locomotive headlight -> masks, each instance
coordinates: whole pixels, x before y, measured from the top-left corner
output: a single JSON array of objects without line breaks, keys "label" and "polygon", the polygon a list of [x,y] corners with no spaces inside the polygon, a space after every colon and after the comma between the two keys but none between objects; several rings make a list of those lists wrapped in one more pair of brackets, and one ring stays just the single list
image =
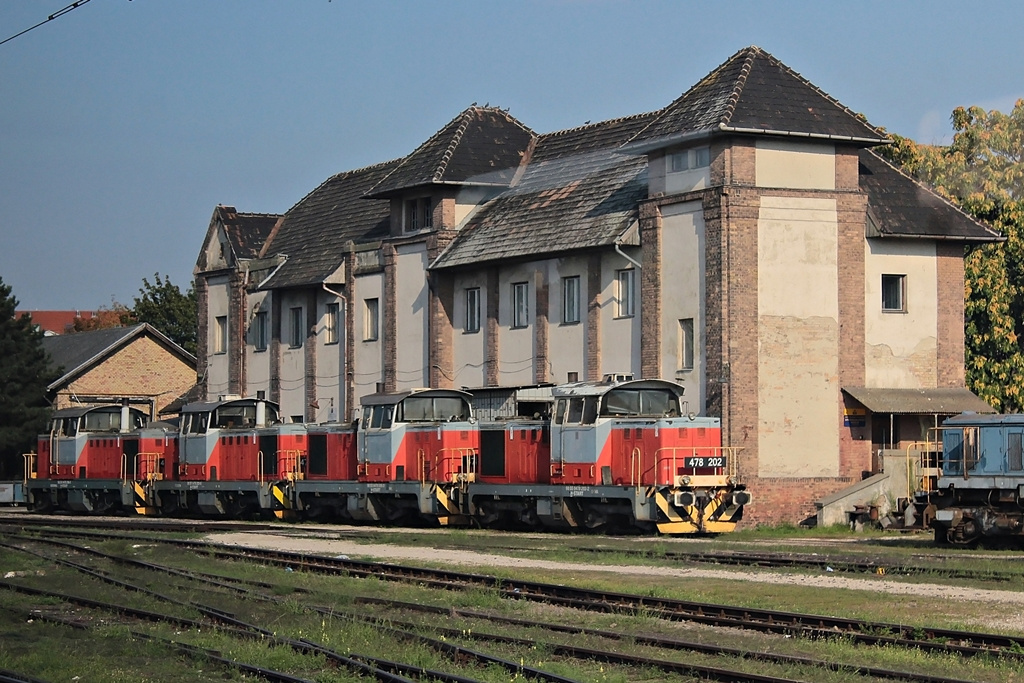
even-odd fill
[{"label": "locomotive headlight", "polygon": [[688,476],[683,476],[681,480],[681,484],[685,486],[689,485],[692,479]]}]

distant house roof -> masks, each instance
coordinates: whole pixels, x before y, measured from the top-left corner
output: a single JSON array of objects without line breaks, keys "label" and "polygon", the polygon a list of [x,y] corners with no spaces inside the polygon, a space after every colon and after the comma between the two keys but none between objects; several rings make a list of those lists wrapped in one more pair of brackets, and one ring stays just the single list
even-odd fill
[{"label": "distant house roof", "polygon": [[95,312],[74,310],[62,311],[52,311],[32,310],[30,311],[15,311],[15,317],[20,318],[23,314],[27,314],[31,317],[33,324],[43,331],[54,334],[64,334],[73,330],[75,319],[90,320],[95,316]]},{"label": "distant house roof", "polygon": [[262,250],[261,256],[280,254],[287,256],[287,261],[264,283],[264,288],[282,288],[322,283],[344,262],[347,242],[369,242],[381,239],[389,235],[390,201],[363,198],[364,194],[397,166],[401,160],[395,160],[361,169],[340,173],[327,180],[292,207]]},{"label": "distant house roof", "polygon": [[660,115],[630,141],[626,148],[637,153],[684,142],[689,139],[721,133],[747,133],[809,138],[823,138],[869,145],[885,143],[887,136],[761,48],[752,45],[739,51],[663,110]]},{"label": "distant house roof", "polygon": [[401,161],[390,173],[367,192],[367,197],[382,198],[415,187],[444,184],[508,187],[534,139],[534,133],[504,110],[474,105],[466,109]]},{"label": "distant house roof", "polygon": [[528,167],[517,184],[486,204],[465,223],[450,247],[437,258],[432,268],[441,269],[498,260],[610,245],[620,238],[638,218],[638,203],[647,196],[647,160],[643,157],[621,154],[620,146],[658,114],[648,113],[539,136]]},{"label": "distant house roof", "polygon": [[149,335],[184,362],[194,367],[196,363],[196,358],[176,344],[157,329],[146,323],[141,323],[130,327],[113,328],[73,334],[45,337],[42,341],[43,347],[49,355],[54,367],[63,368],[63,375],[48,386],[48,390],[53,391],[77,376],[82,374],[132,341],[140,336]]},{"label": "distant house roof", "polygon": [[869,237],[917,237],[975,242],[1000,241],[1006,239],[988,226],[965,213],[954,204],[904,173],[870,150],[860,150],[860,186],[869,196]]}]

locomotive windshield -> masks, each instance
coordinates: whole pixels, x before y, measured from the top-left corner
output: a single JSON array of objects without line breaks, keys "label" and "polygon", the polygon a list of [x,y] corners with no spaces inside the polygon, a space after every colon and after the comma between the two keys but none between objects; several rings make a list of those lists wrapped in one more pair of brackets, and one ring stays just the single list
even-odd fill
[{"label": "locomotive windshield", "polygon": [[51,427],[51,431],[55,436],[68,437],[73,437],[77,435],[78,429],[78,417],[67,417],[53,420]]},{"label": "locomotive windshield", "polygon": [[182,432],[186,434],[204,434],[207,430],[209,419],[209,412],[197,412],[195,413],[186,413],[183,417],[184,421],[182,429]]},{"label": "locomotive windshield", "polygon": [[[82,430],[90,432],[117,432],[121,430],[121,408],[111,408],[91,411],[84,415]],[[130,424],[126,426],[128,430],[144,427],[144,417],[138,410],[130,410],[129,415]]]},{"label": "locomotive windshield", "polygon": [[679,415],[678,399],[672,391],[665,389],[613,389],[606,394],[600,412],[601,416],[628,416],[675,417]]},{"label": "locomotive windshield", "polygon": [[410,396],[400,403],[400,412],[397,419],[404,422],[429,422],[452,421],[466,421],[469,417],[469,407],[466,400],[460,396],[444,397],[428,397]]},{"label": "locomotive windshield", "polygon": [[364,406],[363,413],[363,418],[361,427],[364,429],[387,429],[391,427],[393,418],[394,405],[375,405],[371,406]]}]

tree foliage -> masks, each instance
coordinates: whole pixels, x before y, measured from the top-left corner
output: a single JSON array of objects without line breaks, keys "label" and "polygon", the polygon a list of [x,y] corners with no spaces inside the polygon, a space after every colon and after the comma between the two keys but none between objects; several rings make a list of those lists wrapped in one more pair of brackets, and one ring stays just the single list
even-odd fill
[{"label": "tree foliage", "polygon": [[113,300],[109,307],[100,307],[91,318],[75,317],[72,332],[84,332],[128,326],[133,324],[132,311],[122,304]]},{"label": "tree foliage", "polygon": [[925,146],[895,135],[895,143],[885,150],[890,159],[955,201],[967,212],[1000,230],[1006,237],[1005,242],[974,247],[968,250],[965,261],[965,351],[967,385],[1003,413],[1024,411],[1024,250],[1024,100],[1018,100],[1010,114],[984,110],[978,107],[958,108],[952,113],[954,136],[950,146]]},{"label": "tree foliage", "polygon": [[50,367],[48,356],[42,346],[43,333],[35,328],[27,314],[15,319],[15,313],[18,303],[9,286],[0,278],[0,377],[0,475],[12,477],[21,472],[21,455],[32,449],[37,435],[45,430],[50,413],[50,406],[45,395],[47,386],[59,377],[58,370]]},{"label": "tree foliage", "polygon": [[131,315],[134,321],[148,323],[159,330],[180,346],[194,355],[196,351],[198,313],[197,312],[197,299],[194,291],[191,287],[184,293],[166,277],[162,278],[160,274],[156,273],[152,282],[143,277],[143,286],[139,291],[139,296],[134,299],[134,306],[131,310]]}]

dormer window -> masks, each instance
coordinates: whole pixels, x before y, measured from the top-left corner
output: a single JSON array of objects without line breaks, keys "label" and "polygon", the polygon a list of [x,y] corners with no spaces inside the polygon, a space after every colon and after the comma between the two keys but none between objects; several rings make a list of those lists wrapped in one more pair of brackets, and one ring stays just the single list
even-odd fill
[{"label": "dormer window", "polygon": [[710,164],[710,147],[699,147],[674,153],[669,155],[669,172],[681,172],[708,167]]},{"label": "dormer window", "polygon": [[419,232],[418,231],[432,228],[432,210],[430,198],[425,197],[416,199],[406,200],[405,204],[404,221],[404,232],[409,233]]}]

